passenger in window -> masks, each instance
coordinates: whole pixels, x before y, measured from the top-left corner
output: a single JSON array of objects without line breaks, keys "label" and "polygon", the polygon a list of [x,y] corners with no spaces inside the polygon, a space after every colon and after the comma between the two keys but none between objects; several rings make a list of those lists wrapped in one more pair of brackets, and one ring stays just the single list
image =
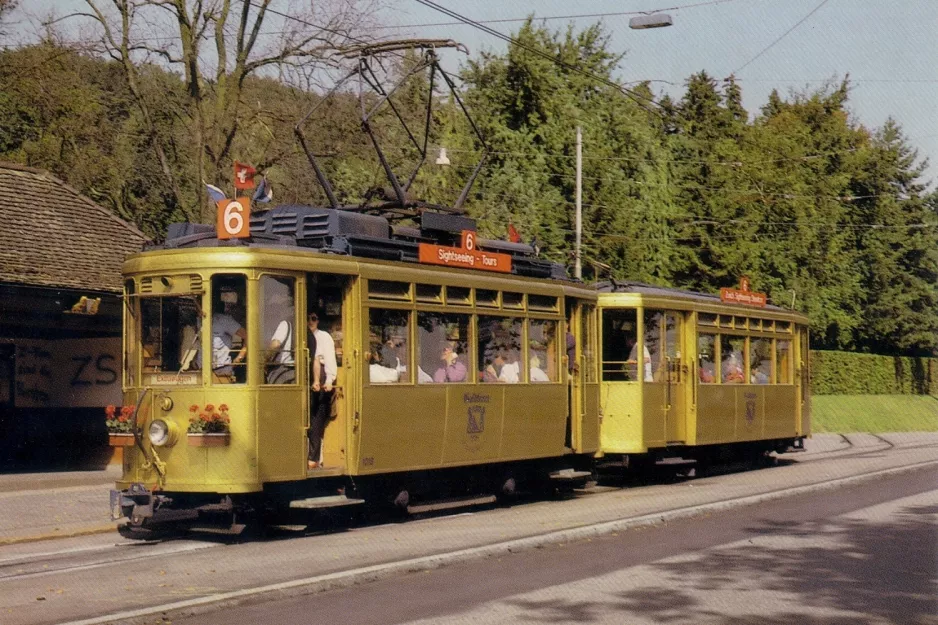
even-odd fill
[{"label": "passenger in window", "polygon": [[[215,305],[212,317],[212,360],[213,378],[215,382],[235,382],[234,366],[239,364],[245,359],[247,348],[247,342],[246,331],[229,312],[228,303],[220,301]],[[231,354],[236,336],[241,340],[241,347],[233,359]],[[222,291],[223,298],[226,292]]]},{"label": "passenger in window", "polygon": [[269,368],[266,380],[268,384],[291,384],[295,382],[295,361],[293,347],[294,343],[293,318],[293,298],[287,294],[277,292],[270,299],[269,304],[271,311],[278,311],[283,318],[277,326],[268,346],[268,358]]},{"label": "passenger in window", "polygon": [[456,344],[452,342],[445,342],[442,348],[441,358],[442,364],[436,371],[433,376],[433,382],[438,383],[448,382],[453,383],[465,382],[467,378],[467,367],[459,358],[456,348]]},{"label": "passenger in window", "polygon": [[731,352],[727,358],[723,362],[722,366],[723,382],[736,384],[744,382],[744,376],[740,357],[737,352]]},{"label": "passenger in window", "polygon": [[372,384],[385,384],[398,382],[400,378],[400,371],[395,367],[391,367],[383,365],[382,352],[382,345],[374,345],[368,355],[369,365],[369,379]]},{"label": "passenger in window", "polygon": [[[501,366],[498,375],[498,381],[504,383],[520,383],[520,363],[509,355],[500,354],[499,358],[500,358],[503,364]],[[511,362],[507,361],[511,358]]]},{"label": "passenger in window", "polygon": [[532,383],[547,382],[551,381],[548,375],[544,370],[540,368],[541,364],[541,358],[533,352],[530,357],[530,380]]},{"label": "passenger in window", "polygon": [[[644,364],[643,368],[644,378],[644,382],[653,382],[653,377],[651,355],[646,345],[643,348],[643,360]],[[629,340],[631,347],[626,364],[629,365],[637,365],[638,361],[638,342],[634,339],[630,338]]]},{"label": "passenger in window", "polygon": [[707,383],[715,383],[715,370],[714,363],[707,359],[702,358],[700,367],[699,368],[699,376],[700,382]]},{"label": "passenger in window", "polygon": [[755,384],[768,384],[769,380],[769,376],[768,375],[761,366],[754,366],[751,372],[750,383]]}]

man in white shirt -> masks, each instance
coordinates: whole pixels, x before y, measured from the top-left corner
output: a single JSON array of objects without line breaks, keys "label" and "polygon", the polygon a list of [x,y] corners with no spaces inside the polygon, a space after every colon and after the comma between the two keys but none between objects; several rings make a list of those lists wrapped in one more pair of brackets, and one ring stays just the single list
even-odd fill
[{"label": "man in white shirt", "polygon": [[308,346],[312,355],[312,384],[311,388],[308,469],[321,467],[321,454],[322,442],[326,425],[331,415],[334,392],[333,386],[337,375],[337,362],[334,342],[330,334],[318,328],[319,320],[317,313],[311,311],[308,315]]}]

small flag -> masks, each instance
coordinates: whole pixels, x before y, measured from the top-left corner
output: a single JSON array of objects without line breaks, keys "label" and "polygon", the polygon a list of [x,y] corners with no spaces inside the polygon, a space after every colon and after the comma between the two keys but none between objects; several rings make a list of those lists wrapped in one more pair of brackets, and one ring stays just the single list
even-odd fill
[{"label": "small flag", "polygon": [[254,178],[256,171],[254,168],[249,165],[234,162],[234,184],[236,189],[251,189],[255,187]]},{"label": "small flag", "polygon": [[219,187],[203,182],[206,187],[209,197],[211,201],[216,203],[222,200],[226,199],[226,194]]},{"label": "small flag", "polygon": [[516,230],[511,222],[509,222],[508,227],[508,232],[509,240],[514,243],[518,243],[521,242],[521,237],[517,230]]},{"label": "small flag", "polygon": [[267,203],[272,201],[273,197],[271,185],[267,182],[266,177],[262,178],[255,191],[252,197],[252,201],[260,203]]}]

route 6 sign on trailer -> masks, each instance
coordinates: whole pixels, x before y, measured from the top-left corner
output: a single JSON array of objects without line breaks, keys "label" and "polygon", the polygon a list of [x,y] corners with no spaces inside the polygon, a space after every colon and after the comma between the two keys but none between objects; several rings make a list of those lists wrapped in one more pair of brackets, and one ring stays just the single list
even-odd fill
[{"label": "route 6 sign on trailer", "polygon": [[250,236],[249,220],[250,216],[250,199],[246,197],[240,197],[236,199],[225,199],[217,202],[217,233],[219,239],[246,238]]}]

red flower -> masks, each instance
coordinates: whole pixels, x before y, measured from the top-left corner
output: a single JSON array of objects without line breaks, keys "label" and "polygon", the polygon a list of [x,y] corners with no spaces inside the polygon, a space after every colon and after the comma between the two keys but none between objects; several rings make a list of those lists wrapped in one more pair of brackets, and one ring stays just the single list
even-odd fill
[{"label": "red flower", "polygon": [[105,409],[106,417],[109,419],[113,419],[114,415],[115,417],[116,407],[113,405],[108,405]]},{"label": "red flower", "polygon": [[206,412],[210,412],[209,413],[213,412],[215,408],[214,405],[210,404],[207,404],[205,407]]},{"label": "red flower", "polygon": [[126,423],[128,421],[128,417],[123,415],[122,415],[117,418],[118,422],[122,423]]},{"label": "red flower", "polygon": [[129,417],[134,413],[135,409],[135,405],[126,405],[121,408],[121,415]]},{"label": "red flower", "polygon": [[194,404],[189,407],[189,411],[193,413],[197,413],[199,410],[199,406],[195,404]]},{"label": "red flower", "polygon": [[226,403],[225,405],[224,403],[218,406],[218,410],[222,412],[226,412],[230,409],[229,408]]}]

